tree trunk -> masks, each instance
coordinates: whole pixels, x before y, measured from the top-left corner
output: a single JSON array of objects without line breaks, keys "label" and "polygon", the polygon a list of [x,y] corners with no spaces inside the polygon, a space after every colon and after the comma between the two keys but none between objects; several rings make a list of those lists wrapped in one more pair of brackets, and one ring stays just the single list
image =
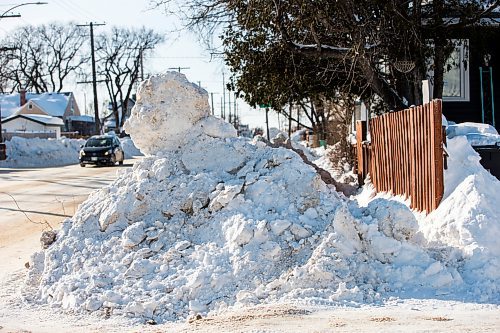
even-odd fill
[{"label": "tree trunk", "polygon": [[445,58],[445,48],[446,42],[441,38],[436,38],[434,42],[435,42],[434,49],[434,65],[433,88],[433,98],[442,99],[443,94],[444,80],[444,68],[446,59]]}]

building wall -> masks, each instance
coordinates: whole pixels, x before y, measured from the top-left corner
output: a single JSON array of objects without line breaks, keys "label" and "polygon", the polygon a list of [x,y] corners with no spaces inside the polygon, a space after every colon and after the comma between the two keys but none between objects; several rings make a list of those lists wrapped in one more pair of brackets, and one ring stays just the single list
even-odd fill
[{"label": "building wall", "polygon": [[[36,103],[27,102],[26,104],[21,107],[20,108],[16,113],[17,115],[22,114],[30,114],[49,115],[35,104]],[[30,105],[32,106],[30,109]]]},{"label": "building wall", "polygon": [[56,138],[60,138],[61,129],[60,126],[46,125],[31,121],[27,119],[23,118],[18,118],[2,123],[2,130],[8,132],[56,132]]},{"label": "building wall", "polygon": [[[71,93],[70,98],[63,117],[63,120],[67,120],[65,119],[69,116],[75,115],[73,116],[80,116],[81,114],[78,105],[74,96],[73,93]],[[72,110],[73,108],[73,112]]]},{"label": "building wall", "polygon": [[443,102],[443,112],[448,120],[456,122],[482,122],[481,92],[480,79],[480,72],[479,68],[484,65],[484,54],[491,54],[491,59],[490,64],[493,70],[494,100],[496,104],[495,111],[495,124],[498,131],[500,127],[500,33],[499,28],[483,28],[467,32],[465,36],[470,42],[469,54],[470,60],[468,64],[469,68],[469,72],[470,102]]}]

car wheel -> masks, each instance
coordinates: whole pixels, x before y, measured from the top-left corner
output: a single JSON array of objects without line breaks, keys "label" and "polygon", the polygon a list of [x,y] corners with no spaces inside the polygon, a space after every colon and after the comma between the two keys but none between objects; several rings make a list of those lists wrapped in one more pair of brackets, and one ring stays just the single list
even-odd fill
[{"label": "car wheel", "polygon": [[85,164],[84,163],[80,163],[81,168],[82,167],[85,167]]}]

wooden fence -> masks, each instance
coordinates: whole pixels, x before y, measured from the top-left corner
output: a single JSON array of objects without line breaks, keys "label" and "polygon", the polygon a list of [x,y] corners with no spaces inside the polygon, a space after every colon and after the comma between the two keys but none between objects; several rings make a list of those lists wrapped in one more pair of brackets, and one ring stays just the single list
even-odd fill
[{"label": "wooden fence", "polygon": [[368,173],[377,192],[391,192],[396,195],[403,195],[411,200],[411,207],[417,210],[429,212],[437,208],[443,196],[444,188],[443,161],[442,106],[441,100],[435,100],[427,104],[397,112],[388,113],[370,120],[369,127],[371,142],[366,141],[366,122],[357,122],[357,144],[358,176],[362,181]]}]

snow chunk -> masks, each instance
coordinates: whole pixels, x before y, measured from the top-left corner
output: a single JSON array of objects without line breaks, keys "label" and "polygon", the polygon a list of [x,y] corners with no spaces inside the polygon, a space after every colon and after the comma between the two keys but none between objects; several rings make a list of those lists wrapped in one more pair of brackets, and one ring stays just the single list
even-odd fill
[{"label": "snow chunk", "polygon": [[175,72],[168,73],[152,77],[144,81],[139,87],[137,94],[137,101],[132,110],[131,115],[124,126],[124,130],[129,133],[137,147],[144,153],[153,154],[166,150],[174,150],[185,144],[185,140],[194,124],[203,118],[210,115],[210,109],[208,101],[208,93],[196,85],[187,81],[185,75]]},{"label": "snow chunk", "polygon": [[124,230],[122,236],[122,246],[126,248],[130,248],[135,246],[142,242],[146,237],[146,234],[144,228],[146,223],[142,222],[138,222],[131,225]]}]

